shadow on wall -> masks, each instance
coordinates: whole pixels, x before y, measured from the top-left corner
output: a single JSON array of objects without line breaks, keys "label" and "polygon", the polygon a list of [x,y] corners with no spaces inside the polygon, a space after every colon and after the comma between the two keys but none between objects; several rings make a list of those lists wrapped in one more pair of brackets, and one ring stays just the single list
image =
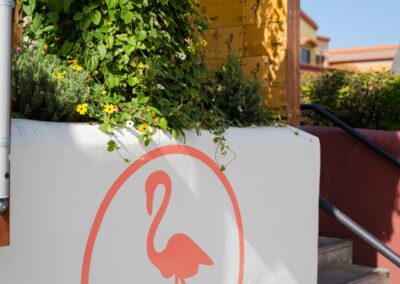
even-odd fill
[{"label": "shadow on wall", "polygon": [[[306,131],[319,137],[321,145],[321,195],[398,253],[400,252],[400,169],[340,129],[325,127],[306,127]],[[400,283],[400,269],[395,266],[334,220],[324,212],[320,210],[320,235],[354,239],[354,263],[378,267],[390,268],[391,283]],[[400,131],[361,130],[362,133],[395,155],[400,157]]]}]

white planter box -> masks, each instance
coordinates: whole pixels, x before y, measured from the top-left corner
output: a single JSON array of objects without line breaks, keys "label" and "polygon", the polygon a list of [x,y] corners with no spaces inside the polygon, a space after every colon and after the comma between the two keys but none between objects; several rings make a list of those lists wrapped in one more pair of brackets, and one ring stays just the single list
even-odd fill
[{"label": "white planter box", "polygon": [[[187,142],[183,145],[160,132],[149,147],[145,147],[124,130],[117,135],[126,146],[121,155],[132,160],[132,164],[126,164],[117,153],[107,153],[106,148],[107,136],[99,132],[96,125],[49,123],[24,120],[13,120],[12,131],[11,174],[11,247],[0,248],[0,283],[9,284],[117,284],[176,283],[174,274],[189,284],[284,283],[317,283],[317,234],[320,154],[318,139],[301,131],[297,136],[292,128],[231,128],[225,135],[236,157],[223,174],[216,169],[215,152],[218,160],[227,164],[233,157],[232,152],[222,158],[210,134],[206,133],[199,137],[187,131]],[[147,178],[157,170],[158,178],[152,175],[151,181],[172,180],[171,197],[168,204],[163,185],[156,188],[154,202],[150,202],[149,193],[145,190]],[[153,227],[155,233],[154,240],[147,239],[152,223],[164,197],[167,207],[158,227]],[[200,264],[198,271],[193,270],[199,262],[206,262],[204,253],[212,263]],[[174,239],[178,245],[167,246],[169,239]],[[148,211],[148,204],[153,204],[152,215]],[[177,232],[185,235],[177,238]]]}]

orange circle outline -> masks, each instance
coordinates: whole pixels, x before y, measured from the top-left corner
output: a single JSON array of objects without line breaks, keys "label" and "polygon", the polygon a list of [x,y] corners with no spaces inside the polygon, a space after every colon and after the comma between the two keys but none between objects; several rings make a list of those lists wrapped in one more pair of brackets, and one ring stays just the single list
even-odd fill
[{"label": "orange circle outline", "polygon": [[243,225],[239,206],[233,189],[225,175],[221,171],[218,165],[209,157],[204,153],[197,149],[190,146],[182,145],[170,145],[155,149],[143,155],[132,163],[117,179],[110,188],[104,198],[97,212],[89,234],[84,253],[81,276],[81,284],[88,284],[93,251],[97,236],[105,215],[109,206],[125,181],[146,164],[160,157],[171,155],[187,155],[198,159],[210,168],[217,176],[224,186],[228,194],[234,210],[238,229],[240,254],[238,284],[243,284],[244,266],[244,242]]}]

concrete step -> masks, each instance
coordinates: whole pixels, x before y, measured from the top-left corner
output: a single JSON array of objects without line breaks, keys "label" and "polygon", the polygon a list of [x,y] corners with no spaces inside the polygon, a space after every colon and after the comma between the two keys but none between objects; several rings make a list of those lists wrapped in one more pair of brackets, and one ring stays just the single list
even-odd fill
[{"label": "concrete step", "polygon": [[352,264],[352,241],[342,239],[326,237],[319,237],[318,248],[318,274],[332,272]]},{"label": "concrete step", "polygon": [[373,268],[357,265],[348,265],[336,271],[318,274],[318,284],[389,284],[389,271],[386,269],[381,269]]}]

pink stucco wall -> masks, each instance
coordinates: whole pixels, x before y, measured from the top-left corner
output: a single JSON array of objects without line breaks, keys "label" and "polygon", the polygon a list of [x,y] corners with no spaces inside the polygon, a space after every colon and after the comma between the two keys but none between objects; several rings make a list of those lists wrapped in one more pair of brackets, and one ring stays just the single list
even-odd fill
[{"label": "pink stucco wall", "polygon": [[[368,148],[340,129],[327,127],[306,127],[306,131],[319,137],[321,145],[321,195],[327,199],[349,216],[397,252],[400,253],[400,169]],[[400,270],[372,249],[325,213],[320,210],[320,235],[333,236],[347,238],[354,240],[354,263],[379,267],[389,268],[391,275],[391,283],[400,283]],[[359,130],[365,135],[392,153],[400,157],[400,131]]]}]

